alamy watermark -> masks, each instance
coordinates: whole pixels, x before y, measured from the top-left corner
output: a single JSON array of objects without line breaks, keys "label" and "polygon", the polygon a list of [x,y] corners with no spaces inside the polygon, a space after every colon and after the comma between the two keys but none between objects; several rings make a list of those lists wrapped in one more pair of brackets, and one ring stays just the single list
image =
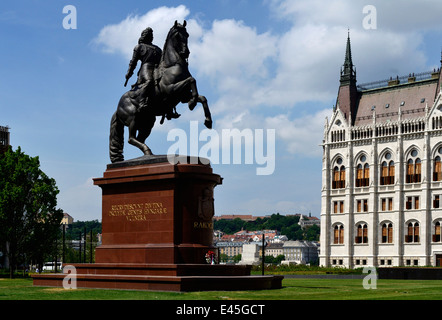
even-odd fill
[{"label": "alamy watermark", "polygon": [[68,30],[71,29],[77,29],[77,10],[75,6],[73,5],[67,5],[63,7],[62,13],[67,15],[63,18],[62,24],[64,29]]},{"label": "alamy watermark", "polygon": [[362,21],[362,25],[364,29],[368,30],[373,29],[377,29],[377,10],[375,6],[373,5],[366,5],[365,7],[364,5],[362,12],[365,16]]},{"label": "alamy watermark", "polygon": [[66,265],[63,269],[63,273],[68,275],[64,276],[63,282],[62,284],[64,289],[77,289],[77,274],[76,269],[74,266],[70,265]]},{"label": "alamy watermark", "polygon": [[[189,136],[185,130],[177,128],[170,130],[167,136],[167,141],[176,141],[168,148],[168,161],[174,164],[179,161],[181,162],[187,158],[178,158],[173,155],[177,154],[180,155],[187,154],[198,155],[200,161],[204,161],[204,157],[213,164],[257,164],[256,175],[272,175],[275,169],[275,129],[245,129],[241,130],[237,129],[222,129],[220,133],[216,130],[203,129],[199,133],[198,126],[198,121],[190,121],[190,125]],[[189,158],[189,161],[198,161],[198,158]],[[200,142],[205,142],[201,145],[200,146]]]},{"label": "alamy watermark", "polygon": [[364,274],[368,273],[368,275],[364,277],[363,281],[363,285],[364,289],[368,290],[373,289],[377,289],[377,277],[376,268],[374,267],[365,267],[363,268],[363,272]]}]

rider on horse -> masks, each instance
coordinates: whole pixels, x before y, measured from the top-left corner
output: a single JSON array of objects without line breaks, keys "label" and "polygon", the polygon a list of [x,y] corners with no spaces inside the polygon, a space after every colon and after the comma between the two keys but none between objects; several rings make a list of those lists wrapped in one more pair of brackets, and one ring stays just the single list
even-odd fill
[{"label": "rider on horse", "polygon": [[[155,94],[155,86],[154,71],[160,62],[162,53],[162,50],[156,45],[152,44],[153,36],[153,30],[149,27],[143,30],[137,44],[134,49],[132,58],[130,62],[128,71],[125,77],[127,81],[132,76],[138,61],[141,61],[141,65],[138,74],[137,84],[134,87],[138,86],[140,91],[139,96],[139,106],[137,110],[139,112],[148,106],[148,99]],[[178,118],[180,115],[173,111],[172,113],[167,115],[167,119],[174,118]]]}]

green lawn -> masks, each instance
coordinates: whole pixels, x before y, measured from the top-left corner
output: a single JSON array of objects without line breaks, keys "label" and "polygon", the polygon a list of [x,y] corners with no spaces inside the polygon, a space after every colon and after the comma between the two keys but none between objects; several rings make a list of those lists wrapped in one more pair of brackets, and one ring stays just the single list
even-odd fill
[{"label": "green lawn", "polygon": [[67,290],[60,288],[34,287],[31,279],[10,279],[0,278],[0,300],[442,300],[442,280],[377,280],[377,288],[369,290],[364,289],[362,279],[326,279],[284,278],[283,283],[283,288],[276,290],[248,291],[221,291],[178,293],[118,290],[81,289]]}]

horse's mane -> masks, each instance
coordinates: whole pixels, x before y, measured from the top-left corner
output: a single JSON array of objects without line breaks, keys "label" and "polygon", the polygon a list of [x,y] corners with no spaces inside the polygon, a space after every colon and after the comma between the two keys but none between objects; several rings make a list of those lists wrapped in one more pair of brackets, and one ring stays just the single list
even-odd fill
[{"label": "horse's mane", "polygon": [[168,33],[163,47],[161,59],[160,61],[160,65],[164,65],[164,57],[167,51],[167,47],[172,36],[172,35],[180,29],[184,29],[187,33],[185,25],[175,22],[175,23],[170,29]]}]

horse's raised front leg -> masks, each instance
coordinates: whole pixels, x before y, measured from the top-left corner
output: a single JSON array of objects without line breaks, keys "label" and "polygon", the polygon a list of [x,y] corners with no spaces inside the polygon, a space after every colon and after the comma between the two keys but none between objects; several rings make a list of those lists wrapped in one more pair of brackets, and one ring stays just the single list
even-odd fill
[{"label": "horse's raised front leg", "polygon": [[207,128],[212,129],[212,124],[213,124],[211,116],[210,109],[209,109],[206,97],[198,94],[198,88],[197,90],[196,80],[192,77],[188,80],[190,80],[190,85],[192,97],[189,101],[188,104],[190,110],[192,111],[195,107],[198,102],[200,102],[203,106],[204,113],[205,117],[205,121],[204,123]]},{"label": "horse's raised front leg", "polygon": [[212,129],[212,123],[211,113],[208,105],[207,100],[205,96],[199,95],[197,99],[197,101],[201,103],[203,107],[205,117],[205,121],[204,123],[205,125],[208,129]]},{"label": "horse's raised front leg", "polygon": [[135,121],[132,121],[129,126],[129,138],[128,143],[133,145],[137,147],[146,155],[152,155],[152,153],[150,149],[143,143],[146,138],[144,138],[143,142],[141,142],[137,139],[136,135],[137,129],[135,123]]},{"label": "horse's raised front leg", "polygon": [[188,104],[189,109],[192,111],[195,107],[199,99],[198,88],[197,90],[196,80],[192,77],[189,78],[189,79],[192,97],[189,101]]}]

